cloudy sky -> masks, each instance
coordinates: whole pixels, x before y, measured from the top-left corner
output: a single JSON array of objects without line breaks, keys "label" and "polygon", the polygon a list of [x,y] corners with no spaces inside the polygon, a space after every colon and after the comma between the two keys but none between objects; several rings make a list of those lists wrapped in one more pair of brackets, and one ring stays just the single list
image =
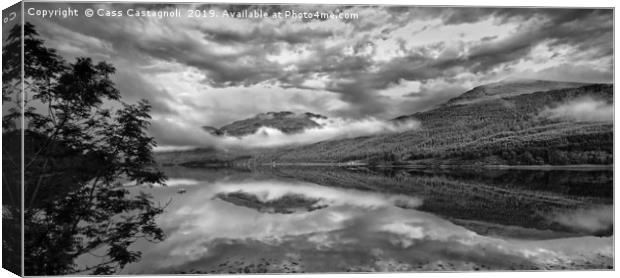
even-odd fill
[{"label": "cloudy sky", "polygon": [[[69,7],[82,10],[88,8],[118,10],[133,8],[156,10],[179,8],[182,12],[188,9],[214,9],[218,14],[223,10],[261,10],[271,13],[284,10],[342,12],[358,15],[358,19],[301,20],[285,19],[179,18],[83,17],[43,19],[35,16],[26,16],[26,20],[34,24],[49,46],[55,48],[70,61],[75,57],[86,56],[112,63],[118,69],[114,79],[125,100],[130,102],[146,97],[153,106],[153,125],[150,130],[161,145],[188,145],[185,134],[205,125],[219,126],[263,112],[282,111],[310,112],[348,119],[371,117],[385,119],[428,109],[478,85],[509,79],[529,78],[589,82],[613,82],[613,10],[573,9],[548,9],[411,7],[327,6],[194,6],[132,5],[117,3],[112,5],[96,4],[73,4]],[[27,3],[26,8],[67,8],[66,4],[41,4]]]}]

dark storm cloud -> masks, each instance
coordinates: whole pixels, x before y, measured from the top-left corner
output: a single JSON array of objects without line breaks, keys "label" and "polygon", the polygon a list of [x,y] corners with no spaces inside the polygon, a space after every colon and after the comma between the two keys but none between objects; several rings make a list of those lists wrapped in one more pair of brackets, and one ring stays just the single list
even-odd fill
[{"label": "dark storm cloud", "polygon": [[[611,41],[612,24],[610,11],[595,10],[545,9],[432,8],[417,8],[413,11],[423,10],[427,17],[440,14],[445,24],[472,23],[492,17],[502,21],[530,19],[535,16],[548,17],[548,21],[535,30],[525,31],[503,40],[490,40],[485,44],[481,44],[473,47],[468,59],[439,60],[412,55],[384,64],[377,79],[380,83],[388,84],[400,78],[413,79],[423,79],[440,77],[451,72],[448,70],[456,66],[465,68],[475,72],[484,72],[500,64],[517,60],[528,54],[532,47],[545,40],[553,40],[553,44],[573,44],[586,50],[596,46],[601,47],[600,55],[609,55],[614,50]],[[211,52],[193,38],[180,34],[163,41],[140,40],[129,32],[113,33],[106,32],[106,28],[84,29],[81,33],[98,34],[117,46],[130,41],[138,52],[160,59],[172,60],[202,69],[207,73],[211,84],[218,87],[236,85],[251,85],[271,79],[287,80],[292,78],[287,76],[280,70],[278,65],[265,60],[266,52],[278,52],[279,47],[274,44],[280,42],[293,45],[300,44],[311,44],[327,40],[334,35],[332,30],[320,30],[309,26],[290,32],[283,32],[281,28],[262,28],[258,24],[249,31],[229,30],[204,27],[200,30],[204,35],[204,40],[224,45],[254,43],[256,48],[229,55]],[[346,75],[338,72],[353,66],[363,69],[368,66],[363,59],[336,59],[342,53],[325,53],[319,50],[315,67],[302,66],[301,71],[309,71],[333,73],[337,76]],[[210,5],[209,9],[215,7],[233,10],[249,9],[258,7],[272,11],[282,10],[280,6],[269,5],[251,6],[234,5],[226,6]],[[421,14],[402,7],[388,7],[389,12],[402,18],[402,14]],[[248,62],[240,59],[251,55],[254,61]],[[72,24],[73,28],[81,29],[79,24]],[[390,79],[381,82],[384,76]]]},{"label": "dark storm cloud", "polygon": [[205,34],[205,40],[214,41],[224,44],[232,43],[234,44],[243,43],[266,44],[277,42],[284,42],[293,45],[304,43],[310,43],[316,40],[323,40],[328,38],[333,35],[333,31],[329,30],[318,30],[311,28],[302,28],[293,32],[281,32],[283,30],[262,28],[255,26],[249,30],[239,31],[224,30],[217,28],[206,28],[201,31]]},{"label": "dark storm cloud", "polygon": [[[216,87],[235,86],[240,85],[247,86],[269,80],[274,80],[278,77],[283,75],[280,65],[269,61],[264,57],[270,53],[278,53],[281,47],[278,43],[282,43],[293,46],[299,44],[311,44],[317,41],[324,41],[334,34],[331,30],[323,30],[305,27],[287,31],[285,22],[275,27],[258,25],[242,30],[232,28],[224,29],[207,25],[200,25],[194,24],[194,28],[202,33],[202,37],[196,38],[194,34],[186,33],[191,30],[174,30],[173,25],[163,24],[158,27],[168,34],[152,36],[145,21],[138,19],[124,20],[116,18],[98,18],[99,24],[84,24],[78,19],[68,19],[58,22],[59,27],[65,28],[84,36],[94,35],[99,39],[110,44],[117,54],[129,59],[147,58],[158,59],[185,64],[203,70],[207,78],[206,83]],[[218,47],[206,47],[204,43],[214,43],[220,47],[237,46],[242,50],[229,54],[218,53]],[[47,26],[44,22],[39,22],[40,28],[53,39],[59,31]],[[84,44],[80,49],[96,55],[103,51]],[[153,5],[143,6],[130,6],[134,8],[156,8],[160,9],[169,8],[169,5]],[[85,4],[82,8],[91,7]],[[52,9],[61,6],[55,5]],[[124,8],[130,7],[120,5]]]},{"label": "dark storm cloud", "polygon": [[556,24],[560,24],[580,18],[587,17],[592,13],[597,13],[604,10],[590,9],[550,8],[498,8],[494,7],[486,8],[479,8],[474,7],[470,8],[433,8],[425,11],[426,15],[439,16],[445,25],[454,25],[466,23],[473,23],[490,18],[493,18],[502,23],[510,21],[523,21],[538,16],[546,17]]},{"label": "dark storm cloud", "polygon": [[[383,65],[376,75],[374,84],[380,84],[387,85],[401,78],[409,80],[424,80],[443,77],[449,77],[454,75],[454,69],[461,68],[472,73],[484,73],[501,64],[515,62],[529,54],[532,48],[545,41],[550,41],[552,46],[564,45],[566,44],[575,46],[582,50],[591,49],[598,50],[597,55],[592,58],[613,54],[611,12],[598,10],[574,11],[567,11],[561,10],[559,15],[552,16],[546,23],[531,30],[525,30],[501,40],[485,39],[482,44],[472,46],[467,57],[452,59],[430,58],[426,55],[412,54],[406,57],[391,61]],[[464,12],[458,23],[466,22],[471,16],[467,14],[472,12]],[[514,17],[524,13],[510,13],[504,17]],[[543,10],[544,14],[555,14],[551,11]],[[457,22],[452,17],[451,22]],[[374,86],[378,89],[383,86]],[[473,13],[479,13],[479,10]]]},{"label": "dark storm cloud", "polygon": [[525,78],[536,79],[541,79],[541,76],[544,76],[544,79],[551,80],[570,82],[597,83],[608,83],[614,78],[613,71],[598,70],[582,66],[576,66],[569,63],[565,63],[536,72],[531,72],[525,71],[522,76]]},{"label": "dark storm cloud", "polygon": [[[592,59],[613,55],[613,16],[611,10],[589,9],[519,9],[475,8],[473,9],[449,9],[444,13],[443,22],[447,24],[473,23],[488,18],[492,18],[504,22],[517,20],[521,21],[539,17],[548,19],[543,23],[531,30],[524,30],[511,37],[501,40],[485,39],[486,43],[475,46],[468,57],[469,62],[455,61],[474,72],[485,71],[499,64],[515,61],[529,54],[532,48],[546,41],[550,41],[550,46],[571,45],[583,51],[595,49],[596,53],[591,57]],[[451,63],[440,63],[447,67],[452,66]]]},{"label": "dark storm cloud", "polygon": [[[474,63],[468,63],[474,72],[487,70],[495,65],[518,60],[528,54],[532,48],[548,40],[551,46],[569,45],[574,46],[581,50],[596,50],[604,55],[610,55],[613,51],[612,33],[613,29],[613,23],[610,11],[594,10],[543,10],[539,12],[550,18],[547,22],[532,30],[524,31],[506,39],[479,45],[471,50],[472,54],[467,58]],[[599,54],[590,58],[599,58]]]},{"label": "dark storm cloud", "polygon": [[247,54],[256,58],[265,55],[259,51],[250,50],[236,55],[218,54],[207,49],[200,45],[188,40],[180,40],[170,43],[145,42],[135,46],[138,50],[155,58],[168,61],[182,63],[205,71],[209,78],[206,82],[215,87],[219,87],[255,84],[272,78],[279,75],[281,71],[275,64],[264,59],[254,59],[247,61],[242,60]]}]

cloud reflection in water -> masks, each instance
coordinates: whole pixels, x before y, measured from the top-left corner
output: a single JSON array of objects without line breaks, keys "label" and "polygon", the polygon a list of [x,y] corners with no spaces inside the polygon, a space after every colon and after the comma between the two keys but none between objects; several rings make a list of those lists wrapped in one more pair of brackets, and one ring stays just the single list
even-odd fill
[{"label": "cloud reflection in water", "polygon": [[[432,214],[414,210],[424,203],[420,198],[322,186],[306,182],[273,180],[246,180],[239,182],[218,182],[189,187],[186,194],[174,195],[172,203],[158,221],[168,236],[165,241],[156,245],[142,245],[135,247],[143,250],[143,260],[126,268],[127,273],[173,273],[190,269],[211,270],[233,259],[249,263],[266,258],[288,261],[293,253],[301,262],[294,265],[308,272],[335,271],[406,271],[430,269],[474,269],[480,266],[497,269],[544,267],[549,264],[570,264],[594,255],[614,256],[610,246],[612,238],[587,237],[547,240],[526,240],[483,236]],[[215,198],[216,194],[241,192],[255,196],[262,201],[273,201],[290,193],[319,201],[327,208],[312,211],[287,214],[271,214],[240,206]],[[175,189],[151,188],[156,198],[169,198]]]}]

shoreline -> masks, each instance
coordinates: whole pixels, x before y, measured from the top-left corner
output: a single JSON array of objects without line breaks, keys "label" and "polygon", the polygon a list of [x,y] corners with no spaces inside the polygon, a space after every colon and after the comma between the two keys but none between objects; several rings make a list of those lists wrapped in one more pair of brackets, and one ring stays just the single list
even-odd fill
[{"label": "shoreline", "polygon": [[318,162],[316,163],[262,163],[257,165],[260,166],[274,167],[283,166],[298,166],[321,167],[358,167],[381,168],[391,168],[396,169],[400,168],[413,169],[430,169],[434,168],[445,169],[455,169],[459,168],[463,169],[474,168],[478,168],[502,170],[512,170],[510,169],[519,170],[572,170],[576,171],[580,170],[584,171],[597,170],[613,170],[613,165],[578,164],[572,165],[514,165],[492,164],[483,164],[479,165],[471,164],[437,164],[433,165],[423,164],[382,165],[373,165],[362,163],[322,163]]}]

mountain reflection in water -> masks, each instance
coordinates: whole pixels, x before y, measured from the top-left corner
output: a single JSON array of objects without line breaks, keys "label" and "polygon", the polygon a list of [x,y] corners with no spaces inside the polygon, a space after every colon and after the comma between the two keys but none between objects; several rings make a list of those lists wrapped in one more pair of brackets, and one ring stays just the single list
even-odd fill
[{"label": "mountain reflection in water", "polygon": [[[171,179],[168,187],[132,187],[136,191],[148,191],[157,200],[171,203],[157,221],[168,237],[158,244],[137,241],[133,247],[143,252],[142,261],[126,266],[124,273],[247,273],[381,271],[558,269],[613,268],[613,216],[611,171],[541,171],[429,172],[411,171],[373,172],[369,170],[307,169],[285,168],[258,172],[214,171],[202,169],[169,168],[165,170]],[[176,194],[179,188],[185,189],[186,194]],[[82,258],[80,262],[85,263],[94,258]]]}]

